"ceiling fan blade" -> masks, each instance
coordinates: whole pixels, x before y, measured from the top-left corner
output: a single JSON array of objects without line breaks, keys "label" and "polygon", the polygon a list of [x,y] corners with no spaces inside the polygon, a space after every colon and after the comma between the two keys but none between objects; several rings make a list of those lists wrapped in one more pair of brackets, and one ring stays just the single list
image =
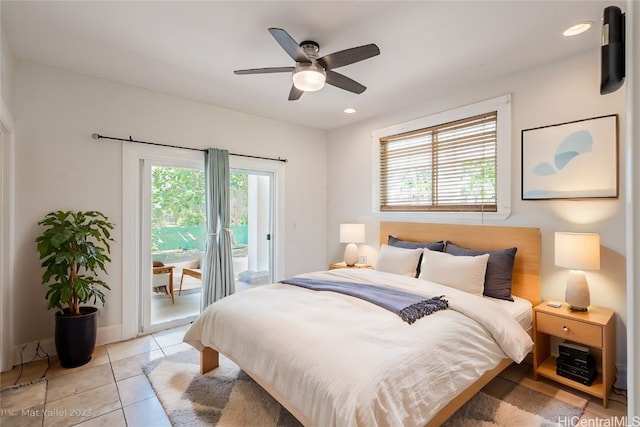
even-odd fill
[{"label": "ceiling fan blade", "polygon": [[294,61],[304,63],[310,63],[310,60],[303,50],[299,45],[285,30],[278,28],[269,28],[268,30],[280,45],[289,55]]},{"label": "ceiling fan blade", "polygon": [[292,87],[290,91],[288,100],[291,101],[297,100],[301,97],[304,92],[304,91],[297,89],[293,84]]},{"label": "ceiling fan blade", "polygon": [[326,83],[330,84],[337,87],[357,94],[360,94],[366,90],[366,87],[352,79],[336,72],[330,70],[326,70]]},{"label": "ceiling fan blade", "polygon": [[326,55],[318,59],[317,62],[327,70],[336,68],[351,64],[379,55],[380,51],[377,45],[373,44],[370,44],[348,49]]},{"label": "ceiling fan blade", "polygon": [[294,69],[294,67],[272,67],[268,68],[247,69],[241,70],[234,70],[234,74],[238,75],[255,74],[276,73],[287,72],[292,72]]}]

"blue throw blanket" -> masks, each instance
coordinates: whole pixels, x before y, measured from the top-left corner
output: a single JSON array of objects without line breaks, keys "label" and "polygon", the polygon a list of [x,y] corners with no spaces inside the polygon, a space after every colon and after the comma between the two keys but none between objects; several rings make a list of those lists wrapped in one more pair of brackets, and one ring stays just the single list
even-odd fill
[{"label": "blue throw blanket", "polygon": [[400,316],[402,320],[410,324],[421,318],[434,312],[448,308],[448,301],[443,299],[444,296],[430,298],[394,289],[372,285],[349,282],[301,278],[290,278],[282,281],[282,283],[298,286],[317,291],[331,291],[359,298],[386,309]]}]

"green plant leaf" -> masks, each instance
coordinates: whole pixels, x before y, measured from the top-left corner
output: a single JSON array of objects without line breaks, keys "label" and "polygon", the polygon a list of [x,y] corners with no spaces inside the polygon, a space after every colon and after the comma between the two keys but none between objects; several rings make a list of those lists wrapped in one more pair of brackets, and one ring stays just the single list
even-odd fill
[{"label": "green plant leaf", "polygon": [[99,270],[107,274],[106,266],[111,260],[108,255],[110,251],[109,242],[113,241],[110,231],[115,227],[103,214],[97,211],[56,211],[48,214],[37,223],[45,229],[36,239],[38,253],[44,269],[41,282],[49,287],[45,297],[49,300],[48,309],[55,308],[61,312],[66,305],[73,312],[79,310],[78,304],[93,300],[94,304],[99,299],[104,305],[105,295],[101,288],[110,289],[105,282],[95,277]]}]

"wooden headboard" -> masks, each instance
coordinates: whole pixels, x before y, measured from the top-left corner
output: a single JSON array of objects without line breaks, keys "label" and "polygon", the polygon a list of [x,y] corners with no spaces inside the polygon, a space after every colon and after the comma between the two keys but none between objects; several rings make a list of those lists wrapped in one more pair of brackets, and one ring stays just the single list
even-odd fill
[{"label": "wooden headboard", "polygon": [[388,236],[392,235],[403,240],[419,242],[450,241],[459,246],[474,249],[484,249],[491,250],[517,247],[516,255],[514,264],[512,294],[529,300],[534,306],[541,302],[540,283],[540,232],[538,228],[473,225],[461,225],[405,222],[380,222],[380,244],[387,244]]}]

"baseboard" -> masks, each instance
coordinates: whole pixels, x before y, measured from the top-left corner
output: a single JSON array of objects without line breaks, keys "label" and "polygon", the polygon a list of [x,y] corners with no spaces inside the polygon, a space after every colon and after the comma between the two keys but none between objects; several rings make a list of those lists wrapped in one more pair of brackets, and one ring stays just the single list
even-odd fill
[{"label": "baseboard", "polygon": [[620,389],[627,390],[627,366],[625,365],[618,364],[616,365],[617,375],[616,380],[614,384],[614,387]]},{"label": "baseboard", "polygon": [[98,328],[96,340],[96,345],[102,345],[122,341],[122,325],[118,324],[119,325],[112,325]]},{"label": "baseboard", "polygon": [[[28,343],[20,344],[14,346],[13,361],[13,366],[40,360],[45,360],[56,355],[55,341],[53,337],[43,339],[34,341]],[[97,331],[96,341],[96,345],[102,345],[120,341],[122,340],[122,325],[111,325],[109,326],[99,327]]]}]

